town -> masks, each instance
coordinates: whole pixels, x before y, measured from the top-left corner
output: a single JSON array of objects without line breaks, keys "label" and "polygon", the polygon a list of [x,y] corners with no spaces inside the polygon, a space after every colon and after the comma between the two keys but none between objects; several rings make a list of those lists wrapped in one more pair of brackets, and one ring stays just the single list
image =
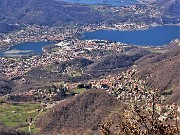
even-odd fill
[{"label": "town", "polygon": [[[96,5],[90,6],[91,9],[100,13],[109,18],[105,19],[101,22],[81,25],[74,22],[69,23],[69,25],[57,25],[53,26],[33,24],[15,24],[19,29],[9,33],[0,34],[0,54],[7,54],[6,56],[0,56],[0,82],[4,91],[0,94],[0,106],[2,106],[0,110],[0,124],[14,126],[18,129],[31,133],[31,130],[38,130],[33,133],[39,133],[38,129],[35,125],[35,121],[50,110],[52,114],[57,110],[53,108],[62,103],[66,103],[70,98],[70,102],[87,92],[95,90],[102,91],[111,96],[116,100],[122,102],[126,107],[128,113],[137,108],[148,113],[157,119],[168,126],[173,124],[178,132],[180,117],[180,109],[179,102],[166,102],[175,90],[173,89],[176,85],[165,87],[161,92],[161,87],[157,87],[153,85],[153,81],[160,81],[154,76],[150,72],[153,66],[155,67],[161,62],[166,66],[168,59],[170,64],[175,59],[178,54],[176,51],[180,44],[180,39],[174,39],[167,45],[163,47],[157,46],[141,46],[108,40],[101,40],[97,39],[87,40],[83,40],[83,33],[101,30],[125,31],[144,30],[158,26],[165,26],[167,19],[155,3],[151,1],[145,2],[141,1],[140,4],[125,6],[118,6]],[[17,44],[28,42],[50,42],[52,44],[42,47],[42,53],[38,54],[18,55],[18,51],[14,52],[12,56],[8,56],[8,49]],[[149,71],[145,70],[144,75],[138,75],[148,63],[150,66]],[[167,24],[179,26],[179,23],[174,23],[172,18]],[[178,100],[178,95],[176,96],[175,101]],[[173,83],[170,80],[166,83]],[[165,56],[173,57],[169,59]],[[67,110],[62,104],[64,110]],[[15,110],[12,109],[14,106]]]}]

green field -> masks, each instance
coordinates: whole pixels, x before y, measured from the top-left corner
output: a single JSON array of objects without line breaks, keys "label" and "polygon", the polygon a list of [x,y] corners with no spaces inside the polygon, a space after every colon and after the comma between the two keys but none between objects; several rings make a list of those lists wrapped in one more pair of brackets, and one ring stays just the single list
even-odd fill
[{"label": "green field", "polygon": [[73,89],[72,91],[77,94],[78,94],[82,93],[86,91],[86,89],[84,88],[79,89],[77,88],[78,89]]},{"label": "green field", "polygon": [[[41,109],[41,108],[40,104],[26,103],[10,104],[5,103],[0,105],[0,121],[3,125],[8,126],[14,127],[18,129],[22,129],[24,131],[28,131],[28,122],[27,122],[29,117],[31,117],[33,119],[39,114],[38,110]],[[32,128],[32,132],[37,132],[35,128]]]}]

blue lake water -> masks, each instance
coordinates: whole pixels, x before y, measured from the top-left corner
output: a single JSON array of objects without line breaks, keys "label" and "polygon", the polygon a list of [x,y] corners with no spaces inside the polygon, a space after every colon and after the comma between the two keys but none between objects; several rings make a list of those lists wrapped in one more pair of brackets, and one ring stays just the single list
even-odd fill
[{"label": "blue lake water", "polygon": [[[68,3],[73,3],[88,4],[106,4],[116,6],[129,5],[133,4],[138,3],[138,0],[61,0],[61,1],[70,2]],[[60,0],[57,0],[59,1],[60,1]]]},{"label": "blue lake water", "polygon": [[174,39],[180,38],[180,26],[160,26],[152,28],[145,30],[126,31],[103,30],[99,30],[92,32],[85,32],[83,35],[82,39],[85,40],[91,40],[95,39],[102,40],[108,40],[120,42],[128,44],[132,44],[142,46],[161,46],[169,43]]},{"label": "blue lake water", "polygon": [[43,47],[54,43],[52,42],[27,42],[23,43],[20,43],[13,46],[8,49],[10,50],[5,51],[0,53],[0,56],[12,57],[21,56],[33,54],[41,54],[43,52],[42,49]]},{"label": "blue lake water", "polygon": [[[145,30],[125,31],[104,30],[99,30],[92,32],[85,32],[83,35],[82,40],[91,40],[95,39],[102,40],[108,40],[120,42],[128,44],[132,44],[142,46],[161,46],[169,43],[174,39],[180,38],[180,26],[158,26],[160,27],[156,27]],[[50,45],[55,43],[53,42],[27,42],[25,43],[21,43],[13,46],[8,49],[10,50],[5,51],[0,53],[0,56],[10,57],[14,57],[27,55],[34,54],[40,54],[43,52],[42,49],[45,46]]]}]

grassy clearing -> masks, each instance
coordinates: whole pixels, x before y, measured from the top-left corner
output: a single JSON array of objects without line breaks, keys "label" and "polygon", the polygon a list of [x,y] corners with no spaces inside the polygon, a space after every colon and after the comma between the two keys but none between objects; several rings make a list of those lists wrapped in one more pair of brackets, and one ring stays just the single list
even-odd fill
[{"label": "grassy clearing", "polygon": [[73,92],[78,94],[86,91],[86,89],[85,88],[77,89],[79,88],[71,90],[73,91]]},{"label": "grassy clearing", "polygon": [[81,72],[75,71],[73,75],[74,77],[78,77],[81,76]]},{"label": "grassy clearing", "polygon": [[34,119],[37,115],[38,113],[38,109],[40,109],[41,108],[39,104],[23,103],[19,104],[1,104],[0,107],[0,121],[6,126],[20,127],[27,126],[27,124],[26,119],[27,121],[29,117],[30,117]]}]

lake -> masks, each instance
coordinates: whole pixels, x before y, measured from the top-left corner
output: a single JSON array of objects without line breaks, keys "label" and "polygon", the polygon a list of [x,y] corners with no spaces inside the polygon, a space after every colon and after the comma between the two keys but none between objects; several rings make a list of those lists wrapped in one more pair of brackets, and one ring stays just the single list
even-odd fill
[{"label": "lake", "polygon": [[53,42],[27,42],[23,43],[20,43],[13,46],[8,49],[10,50],[5,51],[0,53],[0,56],[11,57],[15,57],[28,55],[33,54],[41,54],[43,52],[42,49],[45,46],[53,44]]},{"label": "lake", "polygon": [[107,30],[99,30],[91,32],[85,32],[83,35],[82,39],[85,40],[91,40],[95,39],[102,40],[108,40],[120,42],[128,44],[132,44],[142,46],[161,46],[170,43],[173,39],[180,38],[180,26],[159,26],[157,27],[152,28],[145,30],[137,30],[131,31]]},{"label": "lake", "polygon": [[[106,4],[115,6],[130,5],[137,3],[138,3],[138,0],[61,0],[62,1],[64,1],[69,3],[73,3],[88,4]],[[60,1],[60,0],[57,0],[59,1]]]}]

